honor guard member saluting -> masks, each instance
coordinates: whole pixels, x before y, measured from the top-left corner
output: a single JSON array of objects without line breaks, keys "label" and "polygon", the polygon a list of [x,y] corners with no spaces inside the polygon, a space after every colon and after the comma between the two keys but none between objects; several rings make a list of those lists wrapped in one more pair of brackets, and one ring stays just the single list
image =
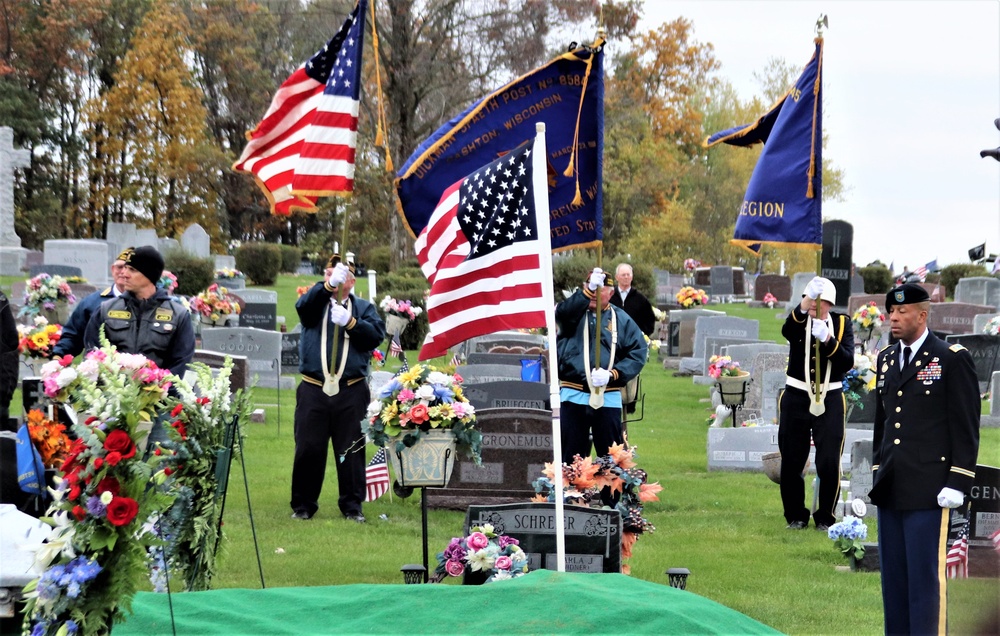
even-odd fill
[{"label": "honor guard member saluting", "polygon": [[921,286],[909,282],[889,291],[886,302],[892,336],[899,341],[881,351],[877,359],[876,402],[873,447],[873,486],[868,496],[878,508],[879,555],[886,634],[944,634],[946,630],[946,594],[945,561],[950,509],[961,506],[973,483],[978,451],[981,402],[973,358],[961,344],[948,345],[928,330],[929,296]]},{"label": "honor guard member saluting", "polygon": [[[88,322],[84,338],[85,350],[100,346],[99,338],[102,325],[107,339],[120,352],[144,355],[158,366],[182,378],[194,354],[195,340],[189,311],[174,301],[164,289],[156,286],[164,267],[164,260],[157,250],[147,245],[131,251],[127,250],[120,255],[124,263],[124,270],[121,274],[125,292],[118,297],[104,301]],[[147,450],[153,448],[153,444],[168,439],[158,418],[154,423],[147,442]]]},{"label": "honor guard member saluting", "polygon": [[[789,341],[789,347],[786,387],[779,399],[779,422],[778,443],[781,456],[780,489],[784,514],[789,529],[802,529],[808,526],[810,514],[804,504],[805,492],[803,472],[810,450],[810,438],[815,446],[815,462],[819,485],[817,509],[813,515],[816,528],[825,531],[835,521],[834,508],[839,499],[842,451],[845,435],[845,401],[841,390],[844,376],[854,366],[854,342],[851,320],[843,314],[830,310],[836,302],[836,290],[831,280],[816,276],[808,284],[800,304],[790,312],[782,328],[782,335]],[[820,383],[815,382],[818,367]]]}]

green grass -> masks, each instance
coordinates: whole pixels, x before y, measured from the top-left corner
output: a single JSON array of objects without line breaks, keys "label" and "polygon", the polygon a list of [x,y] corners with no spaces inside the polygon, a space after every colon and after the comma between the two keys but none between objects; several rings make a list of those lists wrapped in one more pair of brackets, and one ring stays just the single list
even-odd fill
[{"label": "green grass", "polygon": [[[639,539],[631,560],[632,576],[666,585],[666,568],[689,567],[688,590],[746,614],[781,631],[794,634],[877,634],[883,632],[879,575],[839,571],[846,562],[823,532],[786,530],[777,486],[761,474],[706,471],[706,419],[709,413],[708,388],[694,385],[690,378],[676,378],[652,361],[643,374],[646,403],[645,419],[629,426],[629,440],[638,447],[639,465],[664,487],[659,501],[647,505],[645,513],[658,530]],[[341,519],[336,505],[337,484],[333,457],[329,458],[319,514],[307,523],[290,519],[289,497],[293,444],[294,391],[282,392],[280,432],[278,425],[278,391],[257,388],[254,401],[267,412],[267,423],[246,425],[246,475],[267,587],[334,585],[357,583],[402,583],[401,565],[422,562],[420,496],[390,499],[388,494],[364,508],[369,522],[363,526]],[[214,587],[260,587],[242,471],[237,462],[232,473],[224,519],[226,536]],[[952,634],[972,633],[998,597],[997,581],[969,580],[949,582]],[[428,528],[430,558],[462,531],[463,512],[430,510]],[[318,277],[281,276],[273,287],[279,294],[278,315],[285,315],[289,330],[298,322],[294,309],[296,286],[313,284]],[[732,305],[723,307],[729,314],[760,320],[760,338],[781,342],[779,311]],[[981,463],[1000,456],[1000,429],[982,429]],[[628,599],[615,599],[609,591],[609,601],[627,612]],[[365,281],[359,281],[358,295],[366,296]],[[869,523],[871,541],[875,534],[874,523]],[[9,290],[10,280],[0,279]]]}]

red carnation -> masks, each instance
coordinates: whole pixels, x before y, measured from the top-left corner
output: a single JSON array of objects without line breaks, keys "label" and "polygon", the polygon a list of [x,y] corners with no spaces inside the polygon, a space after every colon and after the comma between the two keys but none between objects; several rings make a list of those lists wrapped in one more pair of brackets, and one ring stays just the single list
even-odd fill
[{"label": "red carnation", "polygon": [[100,457],[96,457],[93,462],[94,468],[99,470],[103,465],[104,463],[104,459]]},{"label": "red carnation", "polygon": [[135,456],[136,451],[136,447],[130,436],[124,431],[120,429],[116,429],[109,433],[104,442],[104,448],[109,451],[117,451],[122,459],[127,459]]},{"label": "red carnation", "polygon": [[86,511],[82,506],[77,505],[73,507],[71,512],[77,521],[82,521],[86,515]]},{"label": "red carnation", "polygon": [[181,413],[183,409],[183,405],[179,403],[175,406],[171,412],[171,417],[176,417]]},{"label": "red carnation", "polygon": [[120,494],[120,482],[114,477],[107,476],[100,480],[97,486],[97,493],[109,492],[116,497]]},{"label": "red carnation", "polygon": [[126,497],[117,497],[116,495],[108,505],[106,511],[108,520],[112,525],[119,526],[123,526],[129,523],[136,517],[138,510],[138,503],[133,499]]}]

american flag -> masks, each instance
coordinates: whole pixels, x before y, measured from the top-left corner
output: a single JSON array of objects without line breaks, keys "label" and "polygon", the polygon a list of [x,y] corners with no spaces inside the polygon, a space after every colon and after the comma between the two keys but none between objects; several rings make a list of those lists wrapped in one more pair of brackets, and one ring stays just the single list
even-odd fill
[{"label": "american flag", "polygon": [[398,357],[402,363],[402,370],[405,371],[409,369],[407,360],[399,339],[399,334],[392,334],[389,349],[389,354]]},{"label": "american flag", "polygon": [[1000,552],[1000,529],[997,529],[990,537],[996,551]]},{"label": "american flag", "polygon": [[947,554],[946,563],[947,574],[948,578],[968,578],[968,547],[969,525],[968,521],[966,521]]},{"label": "american flag", "polygon": [[924,282],[928,273],[938,270],[938,265],[936,259],[914,270],[913,274],[918,276],[921,282]]},{"label": "american flag", "polygon": [[452,366],[457,367],[462,364],[462,360],[460,354],[456,351],[451,358],[450,363]]},{"label": "american flag", "polygon": [[297,210],[316,211],[317,197],[353,191],[361,67],[366,0],[360,0],[339,31],[328,43],[289,77],[277,91],[265,116],[255,129],[247,133],[248,143],[233,169],[253,174],[270,202],[272,214],[288,215]]},{"label": "american flag", "polygon": [[544,300],[540,252],[551,248],[547,237],[542,242],[537,231],[536,210],[548,214],[547,191],[538,192],[533,182],[534,170],[545,171],[545,157],[534,156],[534,142],[529,142],[458,181],[444,192],[427,225],[416,241],[415,248],[420,265],[431,286],[427,309],[430,331],[420,351],[420,361],[445,355],[449,347],[476,336],[509,329],[545,326]]},{"label": "american flag", "polygon": [[388,490],[390,484],[386,453],[385,448],[380,448],[366,467],[366,493],[365,502],[371,502],[378,498]]}]

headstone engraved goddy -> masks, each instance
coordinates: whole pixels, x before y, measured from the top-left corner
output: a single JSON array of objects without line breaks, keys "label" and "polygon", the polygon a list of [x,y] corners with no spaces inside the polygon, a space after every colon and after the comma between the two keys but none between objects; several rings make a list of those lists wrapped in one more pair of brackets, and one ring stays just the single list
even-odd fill
[{"label": "headstone engraved goddy", "polygon": [[[597,509],[567,504],[564,509],[566,572],[599,573],[618,573],[621,569],[621,551],[622,521],[618,510]],[[521,503],[504,505],[474,505],[469,507],[466,519],[466,535],[472,526],[491,524],[497,534],[505,534],[517,539],[528,558],[529,570],[546,569],[557,570],[555,503]]]},{"label": "headstone engraved goddy", "polygon": [[245,327],[204,329],[202,335],[202,347],[208,350],[233,355],[242,355],[248,358],[250,376],[258,376],[258,386],[270,388],[278,388],[280,383],[281,333]]},{"label": "headstone engraved goddy", "polygon": [[477,426],[483,435],[482,448],[482,462],[479,467],[471,460],[462,456],[458,456],[452,477],[445,488],[428,489],[425,493],[429,506],[460,509],[475,503],[505,503],[530,500],[535,494],[532,482],[541,477],[544,464],[553,461],[552,430],[551,412],[529,409],[486,409],[477,413]]}]

